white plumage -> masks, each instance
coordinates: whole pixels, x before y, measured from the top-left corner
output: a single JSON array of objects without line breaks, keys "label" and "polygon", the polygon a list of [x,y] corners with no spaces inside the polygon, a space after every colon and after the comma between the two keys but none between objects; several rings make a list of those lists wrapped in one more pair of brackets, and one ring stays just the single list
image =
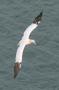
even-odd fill
[{"label": "white plumage", "polygon": [[31,33],[38,25],[33,23],[25,30],[24,35],[22,38],[23,39],[28,39]]},{"label": "white plumage", "polygon": [[23,53],[25,46],[32,43],[36,44],[35,40],[29,39],[29,37],[32,31],[37,27],[41,20],[42,16],[42,11],[35,19],[31,25],[25,30],[23,36],[19,42],[18,44],[18,48],[16,54],[15,62],[14,69],[14,79],[16,77],[18,73],[21,68],[22,60]]},{"label": "white plumage", "polygon": [[18,44],[18,48],[16,54],[16,62],[17,62],[21,63],[22,61],[22,59],[23,51],[26,45],[32,43],[30,42],[31,40],[30,41],[29,37],[31,33],[31,32],[39,25],[35,24],[32,23],[25,31],[22,38],[19,42]]}]

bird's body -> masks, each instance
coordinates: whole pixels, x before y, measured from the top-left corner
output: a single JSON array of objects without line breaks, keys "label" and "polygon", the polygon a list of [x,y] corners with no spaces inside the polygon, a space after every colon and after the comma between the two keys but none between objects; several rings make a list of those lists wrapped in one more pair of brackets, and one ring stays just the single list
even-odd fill
[{"label": "bird's body", "polygon": [[19,46],[16,53],[16,61],[14,62],[18,62],[21,63],[22,61],[22,57],[23,51],[26,45],[31,44],[31,39],[29,39],[30,33],[39,25],[35,24],[32,23],[25,31],[23,36],[21,40],[19,41],[18,46]]},{"label": "bird's body", "polygon": [[29,37],[32,31],[37,27],[41,20],[42,15],[42,11],[39,16],[38,14],[38,17],[36,17],[32,24],[25,30],[23,36],[19,42],[18,45],[18,49],[17,49],[15,62],[14,69],[14,79],[16,77],[18,73],[21,68],[22,60],[23,53],[25,46],[31,44],[32,43],[36,44],[35,40],[29,39]]}]

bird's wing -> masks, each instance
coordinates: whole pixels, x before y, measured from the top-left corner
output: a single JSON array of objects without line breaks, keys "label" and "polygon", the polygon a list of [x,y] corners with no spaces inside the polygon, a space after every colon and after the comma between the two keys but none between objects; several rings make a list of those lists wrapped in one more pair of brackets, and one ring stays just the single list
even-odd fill
[{"label": "bird's wing", "polygon": [[38,25],[33,23],[25,30],[23,37],[22,38],[23,40],[28,39],[31,33]]},{"label": "bird's wing", "polygon": [[42,18],[43,11],[41,11],[39,15],[35,18],[32,24],[26,29],[22,38],[22,40],[27,39],[28,39],[32,31],[37,27],[40,22]]},{"label": "bird's wing", "polygon": [[23,51],[25,47],[25,44],[24,43],[20,43],[20,45],[17,50],[16,55],[16,61],[14,62],[18,62],[21,63],[22,61]]}]

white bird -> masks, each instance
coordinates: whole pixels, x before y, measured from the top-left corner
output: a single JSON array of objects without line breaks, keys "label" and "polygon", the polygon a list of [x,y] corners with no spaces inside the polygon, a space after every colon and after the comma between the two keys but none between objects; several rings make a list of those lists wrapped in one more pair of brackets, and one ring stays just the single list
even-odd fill
[{"label": "white bird", "polygon": [[43,12],[41,12],[35,19],[31,25],[25,30],[22,38],[19,42],[18,45],[18,49],[17,49],[15,62],[14,69],[14,77],[15,79],[17,75],[21,68],[22,60],[23,53],[25,46],[31,44],[32,43],[36,44],[35,40],[29,39],[29,37],[32,31],[37,27],[40,22],[41,21]]}]

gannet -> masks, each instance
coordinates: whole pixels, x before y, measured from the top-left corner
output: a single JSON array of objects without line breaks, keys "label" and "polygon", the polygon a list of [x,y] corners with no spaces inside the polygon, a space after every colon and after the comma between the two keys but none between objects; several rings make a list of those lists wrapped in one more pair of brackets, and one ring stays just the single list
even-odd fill
[{"label": "gannet", "polygon": [[23,52],[26,45],[30,45],[32,43],[36,45],[36,44],[35,40],[29,38],[30,35],[33,30],[40,24],[42,17],[43,12],[41,11],[40,13],[34,20],[30,26],[28,26],[24,32],[22,37],[18,44],[18,48],[16,54],[15,62],[14,67],[14,77],[15,79],[18,73],[21,69],[22,61]]}]

